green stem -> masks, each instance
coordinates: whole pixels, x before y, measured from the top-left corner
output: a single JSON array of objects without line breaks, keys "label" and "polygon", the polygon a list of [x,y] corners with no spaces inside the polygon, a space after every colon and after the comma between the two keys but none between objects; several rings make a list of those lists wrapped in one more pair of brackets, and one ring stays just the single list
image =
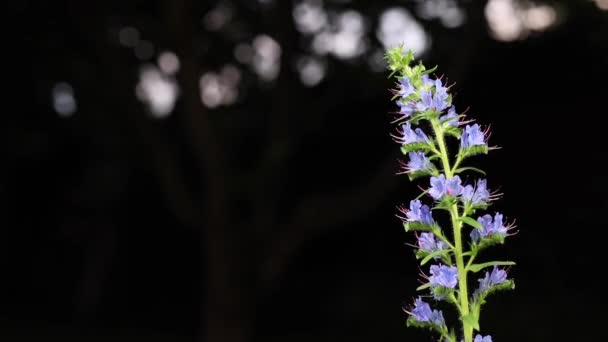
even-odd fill
[{"label": "green stem", "polygon": [[[462,223],[459,219],[458,207],[455,202],[450,209],[450,214],[452,223],[454,240],[454,254],[458,271],[459,291],[458,298],[460,302],[459,309],[462,317],[469,314],[468,292],[467,279],[467,271],[464,262],[461,231],[462,227]],[[437,119],[432,119],[431,122],[439,148],[445,176],[449,179],[453,177],[455,169],[451,167],[445,142],[443,129]],[[473,327],[462,318],[464,338],[464,342],[472,342],[473,332]]]},{"label": "green stem", "polygon": [[470,266],[471,266],[477,255],[476,254],[476,253],[470,256],[467,264],[466,267],[467,273]]},{"label": "green stem", "polygon": [[462,157],[461,157],[460,153],[459,153],[455,162],[451,170],[452,170],[452,174],[453,173],[455,172],[462,161]]}]

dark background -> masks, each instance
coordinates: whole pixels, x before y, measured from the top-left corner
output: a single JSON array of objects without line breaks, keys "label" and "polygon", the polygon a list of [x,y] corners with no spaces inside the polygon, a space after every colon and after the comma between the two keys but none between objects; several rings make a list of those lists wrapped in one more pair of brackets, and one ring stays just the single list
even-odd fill
[{"label": "dark background", "polygon": [[[369,59],[382,48],[375,34],[380,14],[389,7],[405,7],[433,39],[421,58],[455,83],[455,105],[494,130],[491,141],[504,148],[476,161],[487,171],[490,185],[506,194],[495,208],[518,222],[520,234],[486,255],[518,261],[511,272],[518,289],[491,297],[482,314],[482,330],[496,341],[595,341],[604,335],[604,270],[607,182],[605,130],[608,66],[608,12],[592,1],[557,1],[545,3],[555,9],[558,19],[548,29],[524,32],[508,41],[498,39],[485,17],[486,1],[462,1],[457,4],[467,18],[461,26],[447,29],[438,18],[423,18],[417,1],[324,1],[323,8],[331,15],[353,8],[366,18],[367,50],[352,58],[314,53],[310,37],[294,27],[292,1],[27,1],[5,3],[9,40],[4,42],[5,105],[0,126],[3,152],[0,189],[2,271],[0,278],[0,334],[4,340],[124,341],[431,341],[429,333],[406,328],[402,305],[414,299],[419,269],[409,246],[415,238],[403,232],[394,207],[419,194],[418,184],[396,176],[398,148],[389,138],[392,104],[386,72],[370,67]],[[173,51],[181,62],[175,81],[181,89],[175,107],[162,119],[135,95],[142,65],[155,64],[161,51]],[[281,45],[280,72],[272,81],[259,76],[250,65],[235,58],[235,45],[249,43],[263,33]],[[199,83],[201,75],[220,71],[228,64],[240,71],[237,97],[219,106],[201,102]],[[302,55],[318,59],[325,68],[325,78],[311,88],[300,81],[297,61]],[[76,107],[58,107],[52,91],[71,87]],[[140,32],[132,48],[119,38],[127,26]]]}]

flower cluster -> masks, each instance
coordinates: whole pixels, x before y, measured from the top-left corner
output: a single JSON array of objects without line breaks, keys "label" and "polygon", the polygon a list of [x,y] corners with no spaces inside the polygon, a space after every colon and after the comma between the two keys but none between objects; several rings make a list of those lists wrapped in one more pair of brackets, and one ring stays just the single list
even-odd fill
[{"label": "flower cluster", "polygon": [[[499,290],[514,288],[513,280],[507,279],[507,271],[499,267],[515,264],[509,261],[475,262],[481,251],[491,245],[502,244],[514,225],[505,223],[502,213],[477,213],[488,208],[500,195],[489,191],[486,178],[475,179],[468,172],[486,174],[477,168],[461,165],[471,157],[487,153],[494,148],[488,146],[489,131],[458,112],[452,102],[450,87],[442,77],[431,77],[436,68],[428,70],[421,63],[412,66],[413,54],[399,47],[387,51],[387,58],[389,67],[398,80],[393,93],[399,110],[394,113],[397,130],[391,137],[400,145],[404,157],[399,174],[406,174],[412,180],[421,177],[429,177],[428,187],[424,193],[429,198],[411,200],[408,207],[399,207],[400,217],[406,231],[417,231],[416,257],[420,259],[423,266],[433,261],[418,291],[430,290],[433,299],[455,305],[460,316],[461,333],[465,342],[493,342],[491,337],[473,333],[480,330],[479,323],[480,308],[489,294]],[[433,308],[418,296],[409,312],[408,325],[431,328],[441,335],[440,341],[458,342],[456,329],[448,329],[442,311]],[[492,266],[492,271],[486,271],[484,277],[478,280],[479,286],[473,291],[469,291],[467,274],[481,271]],[[437,210],[447,212],[452,229],[445,232],[433,215]],[[459,145],[452,155],[448,150],[450,137]]]}]

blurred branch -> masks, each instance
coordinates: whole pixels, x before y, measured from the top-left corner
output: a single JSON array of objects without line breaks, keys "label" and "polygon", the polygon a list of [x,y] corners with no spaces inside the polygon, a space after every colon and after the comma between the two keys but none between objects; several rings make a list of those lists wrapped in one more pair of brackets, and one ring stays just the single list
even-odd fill
[{"label": "blurred branch", "polygon": [[273,34],[281,47],[280,73],[272,91],[268,133],[263,155],[254,171],[252,188],[250,193],[251,203],[253,207],[253,220],[255,239],[262,247],[268,240],[267,235],[274,232],[277,209],[280,202],[280,193],[286,178],[286,162],[295,148],[298,131],[292,129],[290,119],[297,115],[294,111],[302,112],[302,108],[294,108],[290,104],[290,96],[294,89],[292,62],[297,49],[297,44],[299,37],[292,22],[291,16],[293,5],[292,1],[279,1],[269,12],[261,11],[262,25],[266,31]]},{"label": "blurred branch", "polygon": [[295,210],[290,220],[276,236],[272,241],[275,248],[271,249],[261,266],[263,288],[269,289],[297,253],[301,250],[302,246],[328,232],[333,229],[340,228],[363,219],[375,211],[391,191],[398,184],[400,177],[395,177],[396,163],[396,156],[394,155],[381,164],[373,178],[367,183],[355,189],[333,194],[320,195],[313,198],[309,198],[301,201]]}]

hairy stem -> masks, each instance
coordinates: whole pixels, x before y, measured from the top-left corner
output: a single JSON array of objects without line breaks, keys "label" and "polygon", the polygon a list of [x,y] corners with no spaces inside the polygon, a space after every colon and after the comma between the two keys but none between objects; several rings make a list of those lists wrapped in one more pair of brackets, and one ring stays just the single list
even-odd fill
[{"label": "hairy stem", "polygon": [[[459,291],[459,299],[460,303],[459,307],[461,316],[463,317],[469,314],[468,292],[467,279],[467,271],[464,262],[461,231],[462,227],[462,223],[459,216],[457,204],[453,204],[449,211],[451,218],[453,230],[454,244],[454,254],[458,271]],[[453,177],[455,169],[451,167],[448,155],[447,147],[445,143],[444,132],[442,127],[437,119],[432,119],[431,122],[439,149],[445,175],[448,179]],[[473,327],[462,318],[464,342],[472,342],[473,331]]]}]

